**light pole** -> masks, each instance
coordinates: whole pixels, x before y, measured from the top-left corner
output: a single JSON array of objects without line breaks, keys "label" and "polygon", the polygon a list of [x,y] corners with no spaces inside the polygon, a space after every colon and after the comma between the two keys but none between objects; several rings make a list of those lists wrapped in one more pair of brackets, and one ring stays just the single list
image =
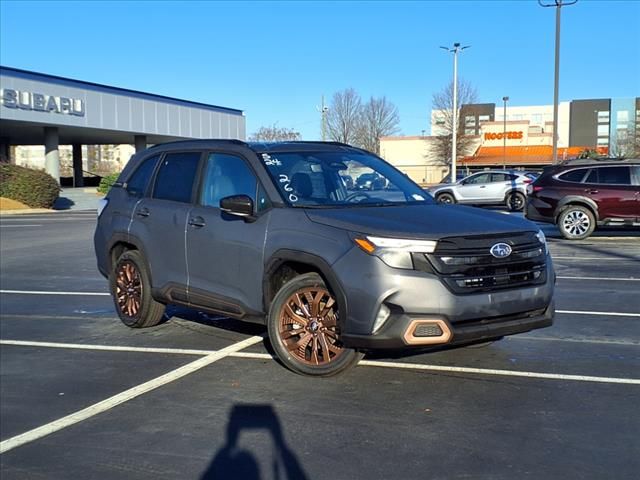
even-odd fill
[{"label": "light pole", "polygon": [[552,149],[553,155],[553,164],[557,164],[558,120],[558,108],[559,78],[560,46],[560,30],[561,8],[563,6],[567,6],[574,5],[578,0],[567,1],[561,0],[552,0],[545,4],[542,0],[538,0],[539,5],[543,7],[556,7],[555,52],[554,90],[554,103],[553,126],[553,145]]},{"label": "light pole", "polygon": [[469,46],[460,47],[461,43],[454,43],[453,48],[443,47],[439,47],[447,51],[454,54],[453,86],[453,103],[452,146],[451,173],[451,181],[455,182],[457,177],[456,172],[457,137],[458,123],[457,96],[457,58],[458,52],[471,47]]},{"label": "light pole", "polygon": [[322,95],[321,100],[321,105],[320,107],[316,107],[319,112],[320,112],[321,116],[321,131],[322,141],[326,141],[326,116],[329,109],[329,107],[325,106],[324,99],[324,95]]},{"label": "light pole", "polygon": [[506,120],[507,116],[506,115],[507,101],[509,100],[509,96],[504,96],[502,99],[504,103],[504,108],[503,129],[503,169],[506,169],[506,137],[507,139],[506,130]]}]

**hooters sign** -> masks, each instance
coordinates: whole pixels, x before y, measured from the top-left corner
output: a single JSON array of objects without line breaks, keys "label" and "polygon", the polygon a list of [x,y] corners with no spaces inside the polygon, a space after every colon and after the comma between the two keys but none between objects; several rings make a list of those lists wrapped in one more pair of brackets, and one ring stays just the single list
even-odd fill
[{"label": "hooters sign", "polygon": [[508,139],[513,139],[515,140],[523,138],[523,131],[510,131],[502,133],[503,132],[497,133],[489,132],[484,134],[484,140],[501,140],[505,138]]}]

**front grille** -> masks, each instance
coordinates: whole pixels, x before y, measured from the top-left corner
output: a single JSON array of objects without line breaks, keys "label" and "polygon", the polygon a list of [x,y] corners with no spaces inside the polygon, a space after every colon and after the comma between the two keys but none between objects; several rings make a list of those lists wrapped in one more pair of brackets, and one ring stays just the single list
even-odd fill
[{"label": "front grille", "polygon": [[[532,285],[542,284],[546,282],[546,254],[534,232],[524,232],[512,234],[461,237],[451,237],[440,240],[434,253],[423,255],[434,271],[451,291],[460,294],[486,292]],[[496,258],[490,252],[491,247],[497,243],[506,243],[512,248],[512,252],[507,258]],[[421,263],[416,261],[416,267]]]}]

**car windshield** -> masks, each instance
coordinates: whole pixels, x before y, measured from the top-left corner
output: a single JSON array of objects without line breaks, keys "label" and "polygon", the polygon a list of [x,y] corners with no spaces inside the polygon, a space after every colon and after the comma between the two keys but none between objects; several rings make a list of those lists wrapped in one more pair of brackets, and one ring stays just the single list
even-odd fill
[{"label": "car windshield", "polygon": [[328,208],[350,206],[381,206],[405,204],[434,203],[432,197],[407,177],[387,163],[376,157],[362,152],[270,152],[261,154],[261,158],[282,196],[288,204],[295,207],[316,208]]}]

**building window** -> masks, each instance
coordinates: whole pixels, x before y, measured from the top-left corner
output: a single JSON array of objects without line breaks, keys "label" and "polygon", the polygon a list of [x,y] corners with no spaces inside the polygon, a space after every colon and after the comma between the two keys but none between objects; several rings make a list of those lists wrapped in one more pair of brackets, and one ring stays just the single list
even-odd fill
[{"label": "building window", "polygon": [[624,123],[625,123],[629,121],[629,111],[625,110],[621,110],[616,112],[617,122]]},{"label": "building window", "polygon": [[466,128],[465,131],[465,135],[475,135],[476,133],[475,128]]},{"label": "building window", "polygon": [[609,125],[607,124],[599,124],[597,127],[597,135],[600,136],[608,136],[609,134]]},{"label": "building window", "polygon": [[475,116],[472,116],[469,115],[465,116],[465,125],[475,125],[476,121],[476,120]]},{"label": "building window", "polygon": [[610,116],[610,112],[608,111],[598,111],[597,114],[598,123],[609,123]]},{"label": "building window", "polygon": [[608,146],[609,142],[609,141],[608,137],[599,137],[597,140],[597,145],[600,146]]},{"label": "building window", "polygon": [[481,122],[485,122],[490,121],[490,115],[480,115],[479,117],[479,121]]},{"label": "building window", "polygon": [[532,117],[532,122],[538,124],[542,123],[542,114],[533,114]]}]

